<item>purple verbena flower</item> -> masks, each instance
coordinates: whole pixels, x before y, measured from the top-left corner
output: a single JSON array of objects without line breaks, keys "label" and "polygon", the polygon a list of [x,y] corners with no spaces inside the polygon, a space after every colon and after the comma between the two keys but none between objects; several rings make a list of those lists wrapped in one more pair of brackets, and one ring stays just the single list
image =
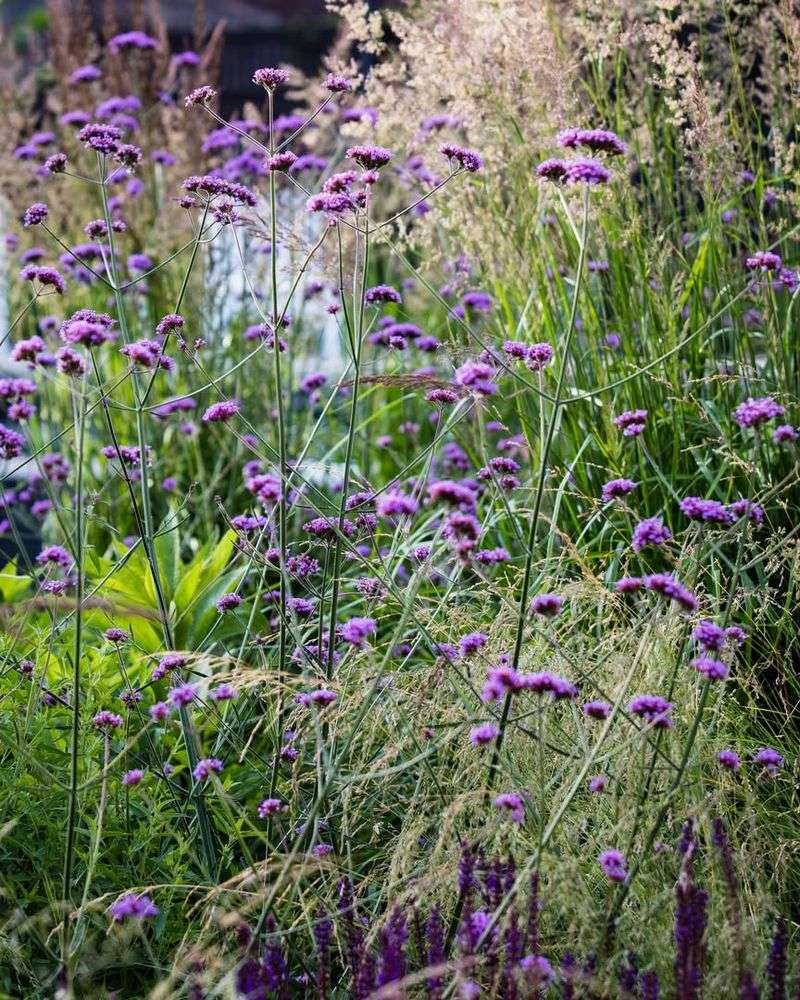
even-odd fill
[{"label": "purple verbena flower", "polygon": [[289,71],[280,68],[270,67],[265,67],[255,71],[252,80],[257,86],[261,86],[268,90],[272,90],[287,83],[289,79]]},{"label": "purple verbena flower", "polygon": [[612,174],[607,168],[597,161],[592,159],[567,160],[564,177],[567,183],[575,184],[598,185],[607,183],[612,179]]},{"label": "purple verbena flower", "polygon": [[750,397],[736,408],[733,414],[733,419],[743,428],[759,427],[763,424],[784,415],[785,411],[784,407],[769,397],[754,399]]},{"label": "purple verbena flower", "polygon": [[687,611],[694,611],[697,607],[697,600],[691,592],[671,574],[658,573],[646,576],[643,581],[645,589],[658,593],[674,601]]},{"label": "purple verbena flower", "polygon": [[356,161],[364,170],[376,170],[384,166],[389,162],[393,155],[391,151],[382,147],[367,145],[356,145],[348,148],[345,153],[346,158]]},{"label": "purple verbena flower", "polygon": [[530,605],[530,612],[535,615],[539,615],[548,618],[553,618],[559,616],[564,604],[564,598],[556,594],[547,593],[545,594],[540,594],[533,598]]},{"label": "purple verbena flower", "polygon": [[774,776],[783,767],[784,759],[782,755],[774,749],[769,747],[763,747],[756,752],[753,756],[753,762],[764,766],[766,771],[770,776]]},{"label": "purple verbena flower", "polygon": [[691,666],[709,680],[724,680],[728,674],[728,669],[727,665],[716,659],[706,656],[694,658],[691,662]]},{"label": "purple verbena flower", "polygon": [[607,719],[611,711],[611,706],[606,702],[602,700],[594,700],[585,703],[582,707],[583,714],[590,718],[602,720]]},{"label": "purple verbena flower", "polygon": [[470,733],[470,742],[477,747],[485,745],[494,741],[500,735],[500,730],[492,723],[487,722],[473,728]]},{"label": "purple verbena flower", "polygon": [[709,499],[702,499],[698,497],[690,496],[680,501],[680,509],[687,518],[707,523],[730,524],[733,519],[730,513],[720,501]]},{"label": "purple verbena flower", "polygon": [[780,256],[770,251],[759,251],[745,259],[745,267],[749,270],[773,271],[781,269],[782,261]]},{"label": "purple verbena flower", "polygon": [[637,485],[634,481],[624,478],[611,480],[602,486],[601,497],[604,503],[627,496],[635,489]]},{"label": "purple verbena flower", "polygon": [[225,422],[241,411],[241,404],[237,399],[231,400],[222,400],[210,405],[205,411],[202,418],[204,423],[214,423]]},{"label": "purple verbena flower", "polygon": [[627,862],[623,854],[619,851],[615,849],[610,849],[602,852],[598,857],[598,861],[603,872],[609,880],[616,882],[625,882],[628,876],[627,869]]},{"label": "purple verbena flower", "polygon": [[200,781],[208,779],[213,774],[218,774],[222,772],[224,768],[223,762],[217,758],[204,758],[199,760],[192,773],[195,780]]},{"label": "purple verbena flower", "polygon": [[207,85],[203,85],[191,91],[186,97],[184,101],[185,107],[188,108],[198,105],[204,105],[209,103],[216,98],[217,92],[211,87]]},{"label": "purple verbena flower", "polygon": [[797,431],[792,425],[784,424],[775,428],[772,435],[772,441],[776,444],[780,444],[797,441],[799,436]]},{"label": "purple verbena flower", "polygon": [[521,823],[524,819],[524,803],[521,797],[515,793],[503,793],[495,797],[493,805],[498,809],[506,811],[510,820],[516,823]]},{"label": "purple verbena flower", "polygon": [[593,151],[618,156],[627,155],[627,146],[613,131],[594,129],[578,129],[572,128],[561,132],[556,139],[557,144],[563,148],[576,149],[583,146]]},{"label": "purple verbena flower", "polygon": [[639,716],[647,723],[657,728],[671,728],[675,725],[669,716],[673,707],[672,703],[658,695],[640,695],[632,699],[629,705],[629,710],[631,714]]},{"label": "purple verbena flower", "polygon": [[176,708],[185,707],[195,700],[197,694],[197,690],[196,686],[190,683],[183,683],[169,691],[168,697],[171,704]]},{"label": "purple verbena flower", "polygon": [[480,156],[472,150],[450,143],[444,143],[439,148],[439,152],[450,160],[455,162],[462,169],[472,172],[477,172],[482,168],[483,164]]},{"label": "purple verbena flower", "polygon": [[28,227],[38,225],[45,221],[48,215],[48,206],[42,202],[37,202],[30,205],[25,211],[23,215],[23,226]]},{"label": "purple verbena flower", "polygon": [[717,753],[716,758],[721,766],[734,772],[739,771],[741,764],[741,760],[739,756],[735,751],[728,749],[723,749]]},{"label": "purple verbena flower", "polygon": [[93,717],[92,722],[95,728],[108,730],[121,727],[123,723],[122,717],[108,710],[102,710]]},{"label": "purple verbena flower", "polygon": [[468,657],[474,654],[484,647],[488,641],[488,636],[479,632],[475,632],[463,636],[459,641],[459,646],[461,655]]},{"label": "purple verbena flower", "polygon": [[660,517],[653,517],[640,522],[634,527],[631,546],[636,553],[648,546],[661,546],[673,536]]},{"label": "purple verbena flower", "polygon": [[257,811],[260,818],[264,819],[281,813],[286,811],[288,807],[276,798],[267,798],[260,803]]},{"label": "purple verbena flower", "polygon": [[648,410],[636,410],[632,411],[625,411],[613,418],[614,425],[622,429],[624,437],[635,437],[640,435],[643,431],[648,414]]},{"label": "purple verbena flower", "polygon": [[140,920],[157,915],[159,911],[148,895],[139,896],[129,892],[116,901],[108,909],[114,921],[121,922],[129,918]]}]

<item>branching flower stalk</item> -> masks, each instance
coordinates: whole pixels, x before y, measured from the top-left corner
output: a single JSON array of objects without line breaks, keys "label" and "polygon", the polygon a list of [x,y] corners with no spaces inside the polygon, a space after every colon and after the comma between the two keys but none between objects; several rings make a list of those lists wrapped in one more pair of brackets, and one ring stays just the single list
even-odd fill
[{"label": "branching flower stalk", "polygon": [[[164,595],[154,544],[154,531],[150,495],[148,467],[148,447],[144,419],[145,410],[136,372],[131,375],[132,389],[135,407],[136,430],[141,469],[141,512],[144,531],[142,542],[151,573],[161,616],[164,639],[169,649],[175,648],[168,607]],[[125,306],[120,286],[111,215],[107,195],[105,158],[98,153],[97,157],[103,215],[108,234],[109,246],[109,269],[112,281],[116,308],[124,341],[129,343]],[[194,785],[190,796],[194,803],[203,848],[206,871],[210,879],[215,876],[217,867],[216,856],[210,822],[206,811],[202,792],[192,777]],[[198,760],[197,743],[191,718],[185,706],[181,706],[179,712],[186,750],[191,772],[195,770]]]}]

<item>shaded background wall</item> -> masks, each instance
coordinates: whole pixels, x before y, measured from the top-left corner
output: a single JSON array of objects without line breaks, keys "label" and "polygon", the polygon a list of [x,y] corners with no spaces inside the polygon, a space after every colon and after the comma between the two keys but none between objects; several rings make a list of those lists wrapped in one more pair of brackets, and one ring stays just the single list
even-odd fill
[{"label": "shaded background wall", "polygon": [[[227,112],[242,105],[245,100],[258,98],[260,92],[250,83],[253,67],[288,62],[307,72],[314,72],[335,35],[335,19],[325,8],[324,0],[204,0],[205,22],[209,28],[221,21],[225,21],[225,37],[219,82],[223,111]],[[173,50],[191,48],[196,12],[196,0],[160,0],[159,7],[168,29]],[[7,30],[41,22],[46,16],[46,0],[0,0],[0,14]],[[132,24],[132,0],[115,0],[114,5],[121,30],[127,30]],[[91,0],[97,28],[101,25],[103,0]],[[369,7],[376,9],[384,5],[380,0],[369,0]]]}]

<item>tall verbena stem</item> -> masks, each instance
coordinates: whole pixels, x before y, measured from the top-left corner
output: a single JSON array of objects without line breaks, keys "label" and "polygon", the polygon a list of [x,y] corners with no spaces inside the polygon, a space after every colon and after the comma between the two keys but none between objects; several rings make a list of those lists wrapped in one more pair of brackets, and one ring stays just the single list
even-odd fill
[{"label": "tall verbena stem", "polygon": [[[72,889],[78,802],[80,739],[81,674],[83,651],[83,606],[85,581],[84,572],[84,502],[84,459],[87,399],[85,378],[81,383],[79,398],[75,403],[76,453],[75,520],[73,547],[76,570],[76,607],[74,621],[73,673],[72,680],[70,748],[70,772],[62,887],[62,895],[65,905],[69,906],[72,899]],[[67,969],[69,950],[69,915],[64,913],[61,938],[63,966]]]},{"label": "tall verbena stem", "polygon": [[[134,370],[131,376],[135,413],[136,430],[141,472],[141,524],[144,530],[141,540],[151,573],[159,610],[165,644],[171,651],[174,647],[174,639],[169,610],[164,593],[154,542],[155,535],[150,494],[144,395],[141,390],[138,375]],[[202,787],[192,776],[199,758],[196,735],[187,706],[180,705],[179,714],[192,782],[191,798],[194,804],[203,851],[204,865],[208,878],[216,878],[217,864],[211,826],[205,806]],[[107,194],[106,158],[97,153],[103,216],[108,234],[108,263],[117,314],[123,339],[126,344],[130,341],[125,306],[121,288],[112,221]]]},{"label": "tall verbena stem", "polygon": [[[560,363],[553,403],[545,434],[540,447],[539,466],[534,503],[528,533],[522,586],[520,591],[512,661],[512,669],[517,669],[520,660],[528,612],[527,608],[538,527],[548,471],[548,463],[553,439],[566,401],[562,396],[567,370],[570,360],[570,351],[576,326],[577,312],[586,255],[589,209],[589,186],[583,188],[582,219],[578,244],[578,260],[567,330],[559,350]],[[507,726],[512,694],[508,692],[505,697],[499,726],[500,732],[495,743],[489,768],[487,783],[489,790],[493,787],[497,777],[500,756]]]}]

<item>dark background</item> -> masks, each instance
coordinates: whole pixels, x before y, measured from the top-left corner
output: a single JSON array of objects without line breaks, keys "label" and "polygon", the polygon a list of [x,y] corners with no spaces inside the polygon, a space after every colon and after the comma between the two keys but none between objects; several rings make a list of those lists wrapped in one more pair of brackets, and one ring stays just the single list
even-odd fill
[{"label": "dark background", "polygon": [[[324,0],[205,0],[205,23],[209,29],[222,20],[226,24],[219,84],[223,110],[240,108],[245,100],[258,98],[260,93],[251,83],[253,67],[290,63],[311,74],[318,68],[320,59],[333,41],[336,27],[335,18],[325,9]],[[196,7],[195,0],[160,0],[160,10],[168,28],[173,51],[192,48]],[[42,25],[46,16],[46,3],[42,0],[0,0],[0,17],[9,32],[35,24]],[[121,32],[131,27],[132,0],[116,0],[115,6]],[[102,24],[102,0],[91,0],[97,28]],[[385,6],[384,0],[369,0],[369,8],[376,9]]]}]

